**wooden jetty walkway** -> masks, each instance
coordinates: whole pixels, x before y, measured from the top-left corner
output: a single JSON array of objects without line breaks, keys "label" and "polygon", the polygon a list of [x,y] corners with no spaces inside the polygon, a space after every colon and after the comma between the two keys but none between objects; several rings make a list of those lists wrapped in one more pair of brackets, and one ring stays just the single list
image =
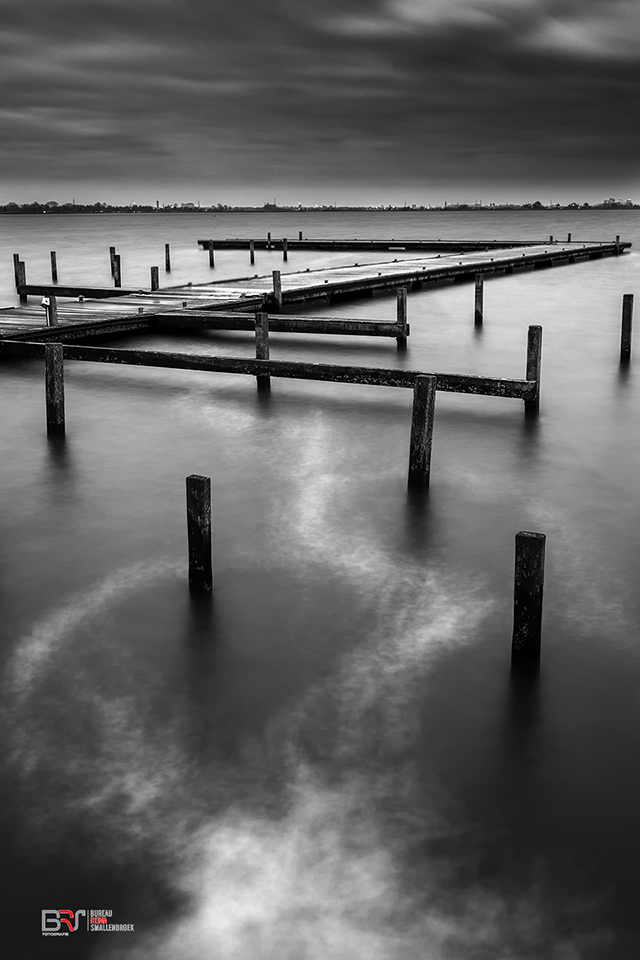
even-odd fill
[{"label": "wooden jetty walkway", "polygon": [[[130,291],[49,285],[20,285],[17,290],[24,298],[54,295],[57,300],[58,323],[62,326],[76,326],[78,336],[109,335],[148,328],[147,319],[167,317],[192,316],[203,311],[251,313],[265,309],[274,314],[302,304],[329,303],[335,300],[389,293],[401,287],[419,289],[426,285],[471,280],[478,276],[488,276],[620,255],[632,245],[617,239],[609,242],[551,243],[477,250],[458,254],[451,253],[283,273],[274,270],[270,275],[247,276],[236,279],[151,290]],[[28,301],[23,305],[0,309],[0,337],[32,339],[35,334],[49,335],[43,306]],[[57,328],[58,337],[62,338],[63,329]],[[94,296],[85,297],[89,290]]]}]

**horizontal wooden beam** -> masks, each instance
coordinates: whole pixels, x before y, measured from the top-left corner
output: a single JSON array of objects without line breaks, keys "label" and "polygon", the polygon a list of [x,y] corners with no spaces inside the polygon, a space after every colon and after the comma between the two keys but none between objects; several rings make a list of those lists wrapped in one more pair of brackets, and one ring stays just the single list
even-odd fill
[{"label": "horizontal wooden beam", "polygon": [[[95,347],[64,345],[64,359],[82,361],[239,374],[255,377],[259,375],[287,378],[408,388],[412,389],[416,376],[435,376],[437,389],[442,391],[528,400],[536,396],[537,381],[483,377],[461,374],[450,374],[288,361],[261,360]],[[0,356],[44,357],[44,344],[2,340],[0,344]]]},{"label": "horizontal wooden beam", "polygon": [[[398,324],[373,321],[332,318],[295,317],[278,315],[268,317],[270,332],[391,337],[396,338],[401,330]],[[156,313],[153,318],[154,323],[166,328],[223,330],[238,331],[253,331],[255,327],[255,319],[251,316],[243,316],[236,313],[214,313],[207,311],[186,310],[166,313]],[[405,333],[410,333],[407,325]]]},{"label": "horizontal wooden beam", "polygon": [[22,296],[46,296],[53,295],[64,298],[77,298],[82,296],[87,298],[98,299],[137,295],[149,291],[118,288],[108,288],[80,286],[41,285],[26,284],[18,286],[17,291]]}]

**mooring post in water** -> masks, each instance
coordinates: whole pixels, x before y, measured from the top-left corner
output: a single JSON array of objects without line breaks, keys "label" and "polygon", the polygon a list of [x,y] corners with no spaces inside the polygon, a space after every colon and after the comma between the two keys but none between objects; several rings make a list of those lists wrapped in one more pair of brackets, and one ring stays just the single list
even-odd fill
[{"label": "mooring post in water", "polygon": [[198,593],[210,593],[213,588],[212,550],[211,545],[211,478],[191,474],[186,480],[187,522],[189,566],[188,576],[190,589]]},{"label": "mooring post in water", "polygon": [[[256,359],[261,360],[270,360],[268,317],[268,313],[255,313],[255,335]],[[270,390],[270,375],[258,375],[256,378],[258,391],[266,391]]]},{"label": "mooring post in water", "polygon": [[616,254],[619,254],[620,250],[620,235],[616,235],[615,240]]},{"label": "mooring post in water", "polygon": [[121,259],[120,255],[116,253],[113,260],[114,270],[114,286],[117,288],[121,288]]},{"label": "mooring post in water", "polygon": [[396,341],[398,349],[406,348],[407,342],[407,287],[399,287],[396,292],[397,294],[397,323],[400,329],[399,335],[396,337]]},{"label": "mooring post in water", "polygon": [[19,275],[19,271],[20,255],[14,252],[13,256],[14,278],[16,291],[20,282]]},{"label": "mooring post in water", "polygon": [[48,298],[47,314],[48,326],[57,326],[59,322],[58,320],[57,303],[57,299],[55,295],[49,295]]},{"label": "mooring post in water", "polygon": [[546,535],[533,532],[520,531],[515,538],[514,599],[512,648],[512,664],[521,663],[536,664],[540,658],[545,551]]},{"label": "mooring post in water", "polygon": [[249,246],[250,256],[250,264],[254,265],[255,261],[255,245],[254,240],[250,240]]},{"label": "mooring post in water", "polygon": [[474,318],[475,326],[482,326],[483,322],[483,290],[484,280],[482,274],[475,274],[475,299]]},{"label": "mooring post in water", "polygon": [[272,247],[271,242],[271,232],[267,232],[267,250],[271,250]]},{"label": "mooring post in water", "polygon": [[280,271],[275,270],[272,271],[273,283],[273,297],[276,308],[276,312],[281,312],[283,304],[281,276]]},{"label": "mooring post in water", "polygon": [[63,345],[58,343],[51,344],[47,343],[45,347],[45,387],[47,431],[47,435],[65,435],[64,375]]},{"label": "mooring post in water", "polygon": [[214,256],[214,242],[211,238],[208,245],[209,255],[209,265],[212,269],[215,265]]},{"label": "mooring post in water", "polygon": [[115,264],[116,250],[115,246],[109,246],[110,267],[112,279],[115,277]]},{"label": "mooring post in water", "polygon": [[570,243],[572,238],[572,234],[569,232],[567,235],[567,242]]},{"label": "mooring post in water", "polygon": [[[26,274],[26,265],[24,261],[20,260],[18,264],[18,281],[20,286],[26,286],[27,281]],[[28,299],[26,293],[21,293],[19,297],[21,303],[26,304]]]},{"label": "mooring post in water", "polygon": [[540,394],[541,362],[542,350],[542,334],[543,328],[538,325],[528,327],[528,334],[526,368],[526,380],[535,381],[536,385],[534,397],[524,401],[525,411],[535,411],[539,410]]},{"label": "mooring post in water", "polygon": [[151,291],[157,291],[159,288],[159,266],[153,266],[150,268],[151,284]]},{"label": "mooring post in water", "polygon": [[303,240],[303,232],[301,231],[299,231],[298,240],[301,241]]},{"label": "mooring post in water", "polygon": [[632,327],[634,296],[632,293],[623,295],[622,311],[621,334],[620,363],[628,363],[631,357]]},{"label": "mooring post in water", "polygon": [[553,243],[554,241],[554,237],[555,236],[551,235],[549,237],[549,243]]},{"label": "mooring post in water", "polygon": [[171,265],[170,244],[165,242],[165,272],[171,272]]},{"label": "mooring post in water", "polygon": [[56,251],[50,251],[51,274],[52,282],[56,283],[58,282],[57,259]]},{"label": "mooring post in water", "polygon": [[288,261],[288,240],[287,238],[283,238],[282,243],[283,257],[283,261]]},{"label": "mooring post in water", "polygon": [[434,421],[437,378],[432,375],[417,375],[414,381],[408,484],[410,489],[428,488],[430,480],[430,469]]}]

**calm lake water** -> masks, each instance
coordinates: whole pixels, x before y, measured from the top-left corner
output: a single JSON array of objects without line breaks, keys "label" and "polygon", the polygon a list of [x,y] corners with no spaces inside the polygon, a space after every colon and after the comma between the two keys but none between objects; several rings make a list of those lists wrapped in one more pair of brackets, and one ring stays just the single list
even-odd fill
[{"label": "calm lake water", "polygon": [[[212,276],[197,237],[256,236],[451,237],[612,239],[617,233],[635,245],[629,255],[486,281],[484,329],[473,329],[473,285],[461,284],[409,294],[409,350],[398,355],[394,341],[273,335],[271,357],[524,377],[527,326],[544,326],[541,415],[526,421],[519,401],[438,394],[429,497],[408,498],[406,489],[411,395],[399,389],[274,380],[267,398],[246,377],[68,363],[66,371],[67,439],[63,444],[46,441],[42,364],[29,361],[2,364],[0,559],[2,688],[1,823],[10,958],[56,956],[141,960],[583,960],[633,957],[639,952],[640,666],[640,385],[638,349],[627,369],[619,368],[621,295],[636,292],[640,251],[639,211],[480,214],[409,213],[1,217],[0,304],[14,304],[11,253],[26,259],[29,282],[47,282],[50,249],[58,252],[60,283],[109,284],[109,244],[122,254],[123,286],[147,286],[150,265],[161,265],[161,284],[205,281]],[[523,528],[548,535],[542,664],[537,684],[513,683],[510,668],[514,534]],[[215,593],[212,604],[191,602],[186,584],[184,478],[192,472],[212,477]],[[42,909],[106,909],[136,931],[41,937]],[[246,356],[254,351],[249,334],[128,337],[120,345]],[[324,315],[392,318],[395,299],[383,297],[327,307]],[[363,254],[292,253],[287,269],[364,260]],[[247,251],[221,251],[213,275],[220,279],[249,274]],[[266,273],[283,263],[277,253],[258,252],[255,270]],[[164,242],[171,242],[174,269],[169,280],[163,270]]]}]

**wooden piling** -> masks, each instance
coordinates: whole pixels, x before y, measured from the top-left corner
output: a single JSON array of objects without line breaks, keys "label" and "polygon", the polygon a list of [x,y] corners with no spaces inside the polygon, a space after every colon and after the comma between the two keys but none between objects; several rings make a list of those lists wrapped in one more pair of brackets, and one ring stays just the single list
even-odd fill
[{"label": "wooden piling", "polygon": [[620,235],[616,235],[615,240],[616,254],[619,254],[620,248]]},{"label": "wooden piling", "polygon": [[483,326],[483,291],[484,279],[482,274],[475,274],[475,297],[474,318],[475,326]]},{"label": "wooden piling", "polygon": [[249,248],[250,252],[250,263],[251,265],[255,264],[255,245],[254,240],[250,240]]},{"label": "wooden piling", "polygon": [[432,375],[417,375],[414,381],[408,484],[410,489],[427,489],[430,481],[430,470],[437,378]]},{"label": "wooden piling", "polygon": [[165,272],[171,272],[171,265],[170,244],[165,242]]},{"label": "wooden piling", "polygon": [[567,242],[570,243],[572,239],[572,234],[569,232],[567,235]]},{"label": "wooden piling", "polygon": [[283,238],[282,243],[283,256],[283,260],[284,262],[288,261],[288,242],[287,238]]},{"label": "wooden piling", "polygon": [[151,287],[151,292],[159,290],[159,270],[158,266],[152,266],[150,269]]},{"label": "wooden piling", "polygon": [[59,324],[57,306],[57,299],[55,295],[50,294],[48,297],[49,303],[47,311],[48,326],[56,326]]},{"label": "wooden piling", "polygon": [[273,296],[275,308],[275,312],[281,312],[283,304],[281,276],[280,271],[275,270],[272,271],[273,283]]},{"label": "wooden piling", "polygon": [[188,577],[190,590],[197,593],[210,593],[213,588],[213,579],[211,537],[211,478],[192,474],[186,480],[187,524],[189,567]]},{"label": "wooden piling", "polygon": [[50,251],[51,274],[52,282],[57,283],[58,279],[57,262],[57,256],[55,251]]},{"label": "wooden piling", "polygon": [[116,253],[113,259],[114,275],[113,273],[114,281],[114,286],[117,288],[121,288],[122,285],[121,280],[121,259],[120,255]]},{"label": "wooden piling", "polygon": [[303,232],[301,231],[299,231],[298,238],[299,241],[302,241],[303,239]]},{"label": "wooden piling", "polygon": [[549,243],[553,243],[554,241],[554,237],[555,236],[551,235],[549,237]]},{"label": "wooden piling", "polygon": [[45,344],[45,388],[47,432],[49,436],[55,435],[59,436],[65,433],[64,375],[63,345],[59,343]]},{"label": "wooden piling", "polygon": [[[27,282],[26,271],[26,265],[24,261],[19,260],[18,265],[18,286],[26,286]],[[25,304],[27,303],[27,296],[25,293],[21,293],[19,296],[20,303]]]},{"label": "wooden piling", "polygon": [[[269,329],[268,314],[264,313],[256,313],[255,318],[255,335],[256,359],[261,360],[270,360],[269,337]],[[268,391],[270,388],[270,375],[258,375],[256,378],[257,386],[259,391]]]},{"label": "wooden piling", "polygon": [[397,298],[397,323],[401,331],[396,339],[398,349],[406,348],[407,342],[407,287],[399,287],[396,292]]},{"label": "wooden piling", "polygon": [[535,411],[539,410],[542,345],[542,334],[543,328],[538,325],[533,325],[528,327],[528,333],[526,367],[526,380],[533,381],[537,384],[534,397],[524,401],[525,407],[525,411]]},{"label": "wooden piling", "polygon": [[620,363],[629,363],[631,356],[632,330],[632,325],[634,298],[634,294],[625,294],[623,297],[622,311],[621,334]]},{"label": "wooden piling", "polygon": [[528,663],[536,664],[540,658],[545,552],[546,535],[520,530],[515,539],[514,598],[512,652],[512,664]]},{"label": "wooden piling", "polygon": [[115,267],[116,250],[115,246],[110,246],[109,249],[110,262],[110,266],[111,274],[112,278],[115,278],[115,274],[116,266]]},{"label": "wooden piling", "polygon": [[214,241],[211,239],[208,246],[209,254],[209,265],[212,269],[215,265],[214,256]]},{"label": "wooden piling", "polygon": [[19,265],[20,261],[20,255],[14,252],[13,256],[13,260],[14,276],[15,286],[16,291],[20,283]]},{"label": "wooden piling", "polygon": [[266,249],[270,251],[272,247],[271,240],[271,233],[267,231],[267,245]]}]

